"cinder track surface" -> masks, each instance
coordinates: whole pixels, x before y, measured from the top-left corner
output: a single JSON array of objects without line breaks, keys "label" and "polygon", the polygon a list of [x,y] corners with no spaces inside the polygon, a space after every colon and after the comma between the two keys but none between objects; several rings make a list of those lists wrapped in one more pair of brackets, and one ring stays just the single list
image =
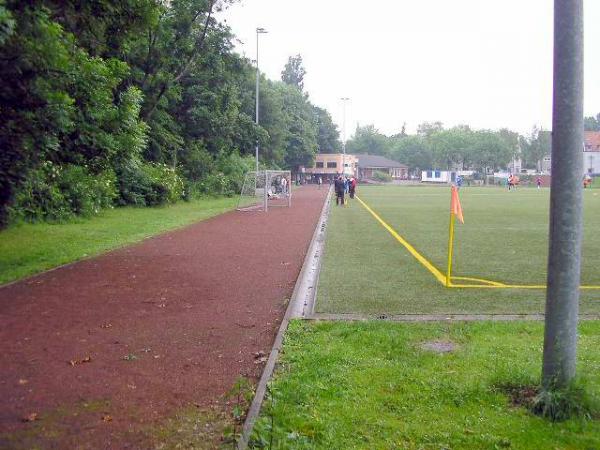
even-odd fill
[{"label": "cinder track surface", "polygon": [[[152,446],[152,430],[181,409],[192,406],[202,409],[223,408],[223,396],[241,375],[257,380],[263,367],[256,364],[254,352],[269,352],[315,228],[327,191],[309,186],[295,191],[292,208],[274,208],[267,212],[231,212],[176,231],[155,237],[138,244],[36,276],[0,289],[0,397],[3,405],[0,411],[0,447],[32,448],[148,448]],[[20,419],[35,412],[39,420],[25,423]],[[73,366],[68,361],[88,358],[92,360]]]}]

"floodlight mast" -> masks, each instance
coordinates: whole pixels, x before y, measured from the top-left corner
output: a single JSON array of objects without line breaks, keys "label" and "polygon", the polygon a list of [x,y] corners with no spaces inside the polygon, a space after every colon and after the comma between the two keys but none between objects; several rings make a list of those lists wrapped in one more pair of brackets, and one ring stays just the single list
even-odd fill
[{"label": "floodlight mast", "polygon": [[[256,86],[255,117],[255,121],[256,125],[259,125],[259,82],[260,78],[259,61],[259,35],[268,33],[268,31],[261,27],[257,27],[256,30]],[[259,163],[259,142],[257,136],[256,141],[255,152],[255,156],[256,172],[258,177]]]},{"label": "floodlight mast", "polygon": [[554,71],[552,137],[552,167],[550,209],[549,255],[548,260],[542,381],[543,390],[550,390],[567,387],[575,376],[582,233],[582,194],[581,178],[583,171],[583,161],[581,149],[584,138],[583,121],[583,0],[554,0]]},{"label": "floodlight mast", "polygon": [[342,97],[341,100],[343,103],[343,139],[342,143],[343,155],[342,174],[345,178],[346,149],[346,102],[350,100],[350,98],[348,97]]}]

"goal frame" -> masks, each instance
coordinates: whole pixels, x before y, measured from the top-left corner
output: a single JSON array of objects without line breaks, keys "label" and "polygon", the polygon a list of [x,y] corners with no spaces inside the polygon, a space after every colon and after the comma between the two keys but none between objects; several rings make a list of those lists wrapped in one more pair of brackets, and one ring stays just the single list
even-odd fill
[{"label": "goal frame", "polygon": [[[261,211],[268,212],[269,208],[278,207],[291,207],[292,203],[292,179],[290,170],[262,170],[258,171],[250,171],[245,174],[244,181],[237,208],[238,211]],[[247,193],[249,188],[253,189],[256,202],[246,205],[242,205],[244,197],[250,197]],[[273,182],[279,182],[278,178],[286,178],[285,189],[279,184]],[[253,181],[248,179],[253,177]]]}]

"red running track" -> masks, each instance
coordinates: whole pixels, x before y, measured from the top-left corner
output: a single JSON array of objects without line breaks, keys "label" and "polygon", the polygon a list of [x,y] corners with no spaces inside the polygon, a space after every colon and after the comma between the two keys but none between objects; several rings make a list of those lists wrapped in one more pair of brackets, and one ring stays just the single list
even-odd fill
[{"label": "red running track", "polygon": [[[269,352],[319,217],[328,190],[307,186],[295,191],[292,208],[274,208],[267,212],[231,212],[91,259],[67,266],[0,288],[0,396],[2,403],[0,414],[0,448],[147,448],[153,445],[151,429],[191,404],[202,409],[222,406],[224,395],[241,375],[257,380],[264,366],[255,364],[255,351]],[[39,420],[24,423],[21,418],[35,412]],[[68,361],[89,357],[91,361],[72,366]]]}]

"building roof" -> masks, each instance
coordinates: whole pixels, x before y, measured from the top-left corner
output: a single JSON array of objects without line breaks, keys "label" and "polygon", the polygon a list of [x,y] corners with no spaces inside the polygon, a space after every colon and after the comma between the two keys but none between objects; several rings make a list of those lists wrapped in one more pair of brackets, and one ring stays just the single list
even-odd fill
[{"label": "building roof", "polygon": [[600,151],[600,131],[586,131],[584,135],[585,151]]},{"label": "building roof", "polygon": [[396,161],[378,155],[358,154],[354,154],[355,157],[358,158],[358,167],[361,168],[407,168],[409,167]]}]

